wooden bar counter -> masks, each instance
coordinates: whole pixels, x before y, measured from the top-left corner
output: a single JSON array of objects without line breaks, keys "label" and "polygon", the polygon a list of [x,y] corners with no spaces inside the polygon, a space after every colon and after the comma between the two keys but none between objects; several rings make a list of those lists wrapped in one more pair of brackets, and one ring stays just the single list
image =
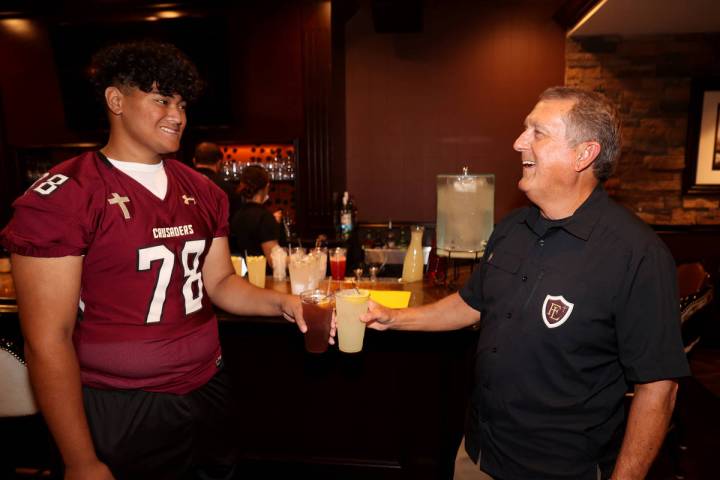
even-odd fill
[{"label": "wooden bar counter", "polygon": [[[251,478],[278,478],[282,475],[305,473],[313,478],[364,479],[451,479],[456,451],[461,440],[466,406],[471,386],[472,362],[478,332],[471,329],[451,332],[429,333],[367,330],[362,353],[342,354],[334,345],[324,354],[305,353],[302,334],[284,318],[238,317],[219,312],[220,333],[226,365],[240,385],[239,407],[243,418],[238,434],[244,446],[239,469]],[[447,295],[454,290],[417,283],[401,284],[396,280],[382,279],[376,283],[362,282],[360,288],[410,290],[410,306],[430,303]],[[265,287],[289,293],[289,282],[275,283],[269,277]]]},{"label": "wooden bar counter", "polygon": [[[239,420],[227,442],[236,442],[241,449],[237,478],[250,479],[291,478],[336,479],[405,479],[410,480],[451,479],[456,451],[461,440],[466,406],[470,394],[472,363],[477,334],[473,329],[436,333],[404,332],[367,330],[362,353],[342,354],[334,345],[324,354],[306,354],[302,335],[295,325],[280,317],[235,316],[219,311],[218,316],[225,367],[234,379],[239,391],[235,399]],[[395,280],[381,279],[377,283],[361,282],[361,288],[410,290],[410,305],[422,305],[444,297],[454,290],[417,283],[402,285]],[[17,315],[7,299],[14,291],[3,274],[3,291],[5,299],[2,330],[18,334]],[[268,277],[266,287],[288,293],[289,282],[274,282]]]}]

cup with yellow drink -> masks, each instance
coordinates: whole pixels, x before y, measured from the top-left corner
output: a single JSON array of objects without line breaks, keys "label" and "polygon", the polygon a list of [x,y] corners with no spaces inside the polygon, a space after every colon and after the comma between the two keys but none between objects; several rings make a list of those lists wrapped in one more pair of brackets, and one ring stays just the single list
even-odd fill
[{"label": "cup with yellow drink", "polygon": [[354,289],[349,289],[341,290],[335,293],[336,307],[336,315],[337,330],[340,351],[347,353],[355,353],[362,350],[365,328],[365,324],[360,321],[360,316],[367,312],[369,298],[370,294],[369,290],[352,288]]},{"label": "cup with yellow drink", "polygon": [[266,259],[264,255],[254,256],[247,255],[246,258],[248,273],[248,278],[250,283],[260,288],[265,288],[266,270]]}]

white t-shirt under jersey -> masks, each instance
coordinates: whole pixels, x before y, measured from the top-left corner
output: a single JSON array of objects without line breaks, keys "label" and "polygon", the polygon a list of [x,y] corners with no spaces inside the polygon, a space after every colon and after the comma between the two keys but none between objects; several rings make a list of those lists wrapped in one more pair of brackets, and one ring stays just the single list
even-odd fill
[{"label": "white t-shirt under jersey", "polygon": [[138,182],[160,199],[164,199],[167,192],[167,176],[162,161],[156,164],[147,164],[115,160],[108,157],[108,159],[112,165]]}]

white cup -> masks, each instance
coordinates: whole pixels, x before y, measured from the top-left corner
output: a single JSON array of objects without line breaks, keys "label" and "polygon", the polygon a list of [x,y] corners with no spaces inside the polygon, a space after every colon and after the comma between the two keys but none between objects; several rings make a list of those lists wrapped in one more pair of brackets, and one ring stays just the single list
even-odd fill
[{"label": "white cup", "polygon": [[279,246],[275,246],[271,252],[271,256],[273,268],[273,279],[277,281],[282,281],[286,279],[286,275],[288,255],[286,250]]}]

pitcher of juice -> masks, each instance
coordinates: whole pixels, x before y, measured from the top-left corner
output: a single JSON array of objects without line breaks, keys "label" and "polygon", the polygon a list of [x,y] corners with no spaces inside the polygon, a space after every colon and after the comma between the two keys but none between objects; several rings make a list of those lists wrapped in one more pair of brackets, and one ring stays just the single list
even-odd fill
[{"label": "pitcher of juice", "polygon": [[402,281],[406,283],[418,281],[422,280],[423,276],[424,261],[422,245],[422,239],[424,231],[424,227],[420,226],[415,226],[411,228],[411,240],[406,253],[403,265]]}]

